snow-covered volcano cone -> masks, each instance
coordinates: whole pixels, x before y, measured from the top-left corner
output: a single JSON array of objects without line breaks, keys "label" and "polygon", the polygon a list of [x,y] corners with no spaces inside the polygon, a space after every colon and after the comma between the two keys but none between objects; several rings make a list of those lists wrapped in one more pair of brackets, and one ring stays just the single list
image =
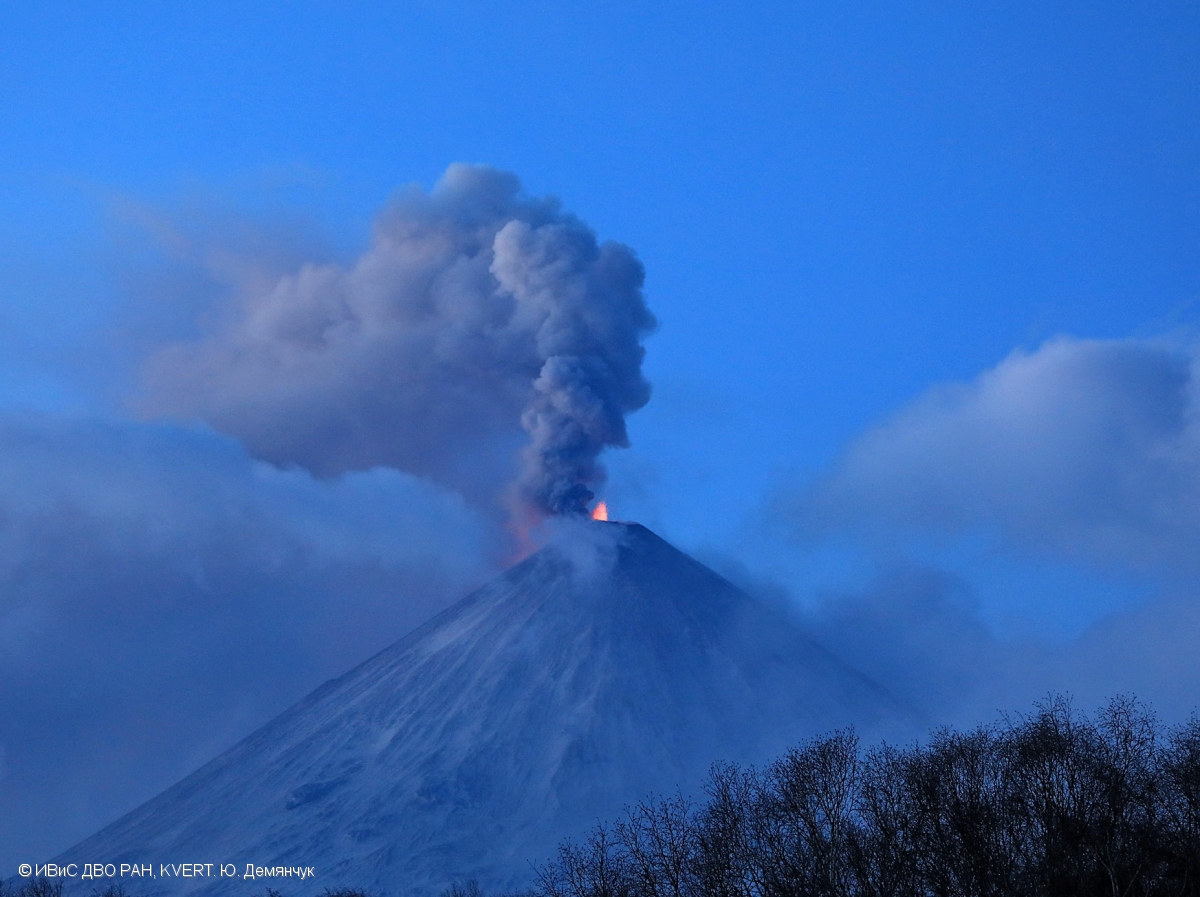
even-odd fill
[{"label": "snow-covered volcano cone", "polygon": [[435,895],[452,882],[476,878],[485,890],[522,885],[565,835],[578,835],[644,795],[695,789],[714,760],[762,761],[802,737],[853,723],[868,727],[907,716],[885,691],[814,644],[785,619],[639,525],[579,521],[573,534],[529,558],[355,669],[324,686],[195,773],[60,857],[76,863],[222,863],[236,865],[237,877],[126,881],[135,893],[263,891],[264,882],[241,880],[245,865],[315,867],[315,880],[266,881],[288,894],[318,893],[325,887],[355,886],[383,895]]}]

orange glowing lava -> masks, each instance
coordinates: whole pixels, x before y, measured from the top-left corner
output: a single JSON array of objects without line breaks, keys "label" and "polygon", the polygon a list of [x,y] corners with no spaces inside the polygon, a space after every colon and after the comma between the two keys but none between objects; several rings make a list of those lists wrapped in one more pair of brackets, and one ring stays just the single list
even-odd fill
[{"label": "orange glowing lava", "polygon": [[608,521],[608,511],[606,503],[603,501],[599,501],[591,514],[591,519],[601,521]]}]

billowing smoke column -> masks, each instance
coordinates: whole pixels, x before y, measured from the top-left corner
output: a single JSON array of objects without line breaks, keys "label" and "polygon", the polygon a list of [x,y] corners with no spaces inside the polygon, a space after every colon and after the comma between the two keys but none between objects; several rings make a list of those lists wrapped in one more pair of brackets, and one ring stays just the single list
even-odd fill
[{"label": "billowing smoke column", "polygon": [[472,500],[515,504],[527,516],[583,513],[604,473],[597,456],[606,446],[628,446],[624,416],[647,403],[650,391],[641,371],[643,338],[655,325],[642,297],[643,268],[630,248],[614,242],[598,243],[593,232],[550,198],[525,198],[514,175],[481,166],[453,165],[430,193],[410,188],[390,204],[378,219],[372,245],[350,266],[308,264],[268,285],[239,290],[230,305],[209,316],[219,323],[196,342],[172,345],[156,353],[147,368],[146,410],[199,418],[240,439],[259,457],[280,465],[297,464],[321,476],[384,465],[399,468],[452,486]]}]

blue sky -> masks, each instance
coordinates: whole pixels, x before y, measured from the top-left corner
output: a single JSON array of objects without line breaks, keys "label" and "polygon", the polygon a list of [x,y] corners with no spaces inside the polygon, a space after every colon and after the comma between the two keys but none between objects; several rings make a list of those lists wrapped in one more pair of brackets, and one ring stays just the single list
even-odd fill
[{"label": "blue sky", "polygon": [[1196,15],[1185,3],[1132,9],[1125,5],[806,5],[552,8],[457,4],[302,4],[270,11],[208,3],[188,10],[100,4],[7,14],[0,149],[10,316],[22,325],[21,342],[80,337],[75,320],[103,323],[111,287],[98,269],[120,251],[105,243],[116,197],[169,205],[189,199],[309,215],[344,250],[361,244],[376,210],[397,187],[413,181],[430,186],[451,161],[483,162],[516,172],[532,194],[555,193],[602,236],[632,245],[647,266],[647,295],[662,324],[646,363],[660,394],[632,426],[661,466],[679,470],[655,500],[693,520],[698,505],[753,503],[769,470],[825,463],[858,430],[935,382],[969,378],[1011,351],[1060,333],[1115,338],[1192,320],[1198,278]]},{"label": "blue sky", "polygon": [[[646,342],[651,402],[627,419],[632,448],[604,455],[616,517],[641,520],[734,576],[783,600],[870,671],[962,718],[1058,687],[1089,697],[1137,688],[1173,714],[1185,713],[1198,672],[1182,648],[1171,654],[1162,633],[1196,633],[1200,407],[1193,376],[1200,299],[1200,10],[1192,3],[645,4],[36,4],[0,13],[0,412],[5,596],[0,596],[0,643],[31,647],[77,638],[82,659],[93,624],[161,643],[165,681],[213,683],[197,688],[198,720],[231,719],[197,746],[185,713],[145,722],[112,695],[136,695],[145,682],[74,661],[58,672],[27,659],[0,699],[15,720],[46,695],[113,712],[84,724],[66,701],[61,725],[107,739],[107,724],[132,742],[112,740],[105,781],[87,792],[69,751],[40,769],[66,782],[60,791],[13,790],[38,753],[11,727],[0,731],[0,787],[46,816],[21,834],[21,849],[51,851],[166,783],[322,678],[360,659],[500,564],[506,550],[489,515],[444,485],[382,470],[322,480],[258,465],[234,437],[190,421],[149,419],[141,403],[147,361],[166,343],[191,340],[215,314],[213,259],[250,260],[264,270],[296,271],[305,261],[347,264],[362,256],[374,221],[398,189],[432,189],[452,162],[475,162],[516,173],[528,195],[555,195],[602,239],[632,246],[645,268],[644,298],[660,324]],[[313,632],[291,633],[294,646],[256,673],[265,684],[256,696],[240,687],[215,638],[198,660],[181,636],[194,621],[219,631],[244,617],[255,634],[288,608],[288,582],[314,619],[355,621],[323,645]],[[95,559],[93,574],[54,570],[56,551]],[[155,760],[132,744],[138,726],[156,726]],[[981,684],[968,701],[948,684],[962,682],[965,664]]]}]

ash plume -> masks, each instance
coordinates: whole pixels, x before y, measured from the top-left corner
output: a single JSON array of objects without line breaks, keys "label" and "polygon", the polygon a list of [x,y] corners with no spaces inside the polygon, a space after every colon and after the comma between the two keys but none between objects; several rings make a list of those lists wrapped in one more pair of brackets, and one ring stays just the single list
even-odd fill
[{"label": "ash plume", "polygon": [[627,447],[625,416],[649,400],[650,388],[642,374],[643,338],[656,324],[642,297],[643,269],[632,250],[616,242],[598,242],[593,230],[550,198],[527,198],[514,175],[484,166],[452,165],[431,192],[408,188],[382,210],[371,246],[349,265],[309,263],[271,282],[239,285],[213,309],[203,336],[156,350],[146,368],[142,408],[152,414],[199,418],[242,441],[255,456],[279,465],[298,465],[322,477],[380,466],[397,468],[448,485],[477,503],[508,507],[526,518],[583,513],[605,471],[597,458],[606,446]]}]

